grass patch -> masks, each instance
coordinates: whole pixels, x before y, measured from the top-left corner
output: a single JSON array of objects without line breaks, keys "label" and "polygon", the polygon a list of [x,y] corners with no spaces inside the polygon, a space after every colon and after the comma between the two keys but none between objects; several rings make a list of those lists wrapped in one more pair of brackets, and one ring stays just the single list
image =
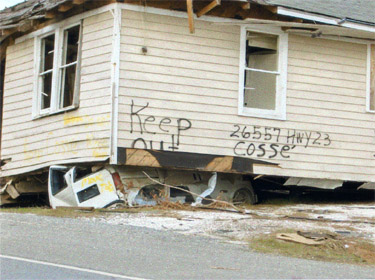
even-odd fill
[{"label": "grass patch", "polygon": [[[375,247],[372,243],[362,240],[355,239],[331,240],[327,241],[325,244],[317,246],[312,246],[276,239],[276,234],[271,234],[260,237],[256,237],[250,240],[249,243],[250,248],[258,252],[265,253],[269,253],[299,258],[322,261],[328,261],[353,264],[360,264],[375,265]],[[292,232],[292,230],[286,230],[282,232]]]}]

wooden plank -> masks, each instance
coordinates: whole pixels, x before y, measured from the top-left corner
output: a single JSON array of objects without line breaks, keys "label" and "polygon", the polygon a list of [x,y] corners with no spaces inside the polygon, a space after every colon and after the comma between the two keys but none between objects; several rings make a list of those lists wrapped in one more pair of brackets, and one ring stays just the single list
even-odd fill
[{"label": "wooden plank", "polygon": [[[332,55],[349,58],[365,60],[367,51],[365,47],[353,49],[350,48],[346,49],[341,46],[342,47],[336,47],[341,45],[337,44],[338,45],[332,44],[324,48],[321,47],[321,45],[315,44],[309,44],[309,48],[307,50],[306,46],[306,42],[301,42],[297,41],[299,42],[289,42],[288,46],[290,50],[303,51],[313,52],[315,53]],[[325,40],[323,40],[319,42],[322,44],[326,44]]]},{"label": "wooden plank", "polygon": [[93,162],[104,161],[108,159],[108,147],[95,149],[96,148],[82,150],[78,153],[74,151],[73,153],[69,152],[59,153],[55,155],[50,155],[36,160],[22,161],[24,160],[12,161],[2,167],[2,176],[9,176],[26,172],[34,171],[44,167],[48,167],[54,164],[70,164],[82,162]]},{"label": "wooden plank", "polygon": [[44,16],[46,19],[53,19],[57,17],[58,15],[57,11],[51,10],[52,11],[47,11]]},{"label": "wooden plank", "polygon": [[64,3],[60,5],[59,4],[58,11],[63,13],[68,11],[73,8],[73,3],[69,2],[65,2],[67,3]]},{"label": "wooden plank", "polygon": [[[17,123],[7,126],[3,128],[4,134],[4,139],[12,141],[26,137],[33,136],[38,132],[41,134],[48,133],[53,130],[60,130],[66,128],[77,126],[81,126],[83,130],[87,126],[97,123],[97,131],[105,129],[110,121],[110,117],[109,112],[105,112],[92,115],[80,116],[63,119],[59,119],[53,118],[49,120],[44,121],[41,120],[34,124],[30,125],[30,123],[25,122],[21,123]],[[76,132],[74,129],[71,131]]]},{"label": "wooden plank", "polygon": [[[112,34],[112,30],[110,29],[104,29],[96,32],[92,32],[87,34],[83,34],[82,39],[82,43],[83,45],[90,42],[91,43],[95,43],[96,40],[98,40],[98,38],[104,38],[109,37],[109,34],[113,35]],[[109,47],[109,44],[105,44],[108,45]]]},{"label": "wooden plank", "polygon": [[[311,130],[309,127],[316,127],[317,131],[319,131],[327,127],[340,127],[341,130],[346,131],[343,129],[355,129],[368,131],[368,133],[372,133],[369,129],[373,128],[373,122],[365,119],[361,120],[348,119],[342,120],[334,117],[328,118],[316,115],[302,115],[289,112],[288,115],[288,121],[293,120],[293,124],[300,124],[300,129]],[[215,126],[219,126],[221,123],[244,124],[249,124],[253,123],[259,125],[274,127],[280,127],[280,122],[276,120],[259,119],[247,117],[245,122],[241,117],[236,118],[229,114],[224,110],[220,113],[213,113],[206,110],[202,111],[196,110],[194,106],[190,106],[185,108],[183,117],[192,120],[200,120],[210,122]],[[168,117],[181,115],[181,111],[171,107],[168,111],[166,109],[158,107],[153,107],[153,103],[150,103],[148,109],[149,114],[155,116],[161,116]],[[129,105],[120,105],[120,112],[129,112]],[[318,129],[320,125],[322,129]]]},{"label": "wooden plank", "polygon": [[362,82],[347,81],[345,82],[331,78],[315,77],[314,77],[307,75],[288,73],[288,82],[297,82],[307,84],[316,85],[320,85],[334,87],[338,90],[341,88],[360,90],[365,92],[366,86],[366,84]]},{"label": "wooden plank", "polygon": [[238,84],[238,76],[233,74],[222,73],[203,71],[196,69],[192,69],[178,68],[165,66],[148,64],[138,63],[134,63],[128,62],[121,67],[121,70],[130,71],[135,71],[147,73],[151,73],[167,75],[177,76],[189,78],[198,78],[210,80],[214,81],[237,82]]},{"label": "wooden plank", "polygon": [[[19,145],[14,145],[14,143],[5,143],[4,154],[12,156],[21,153],[34,154],[34,150],[35,151],[42,149],[46,149],[55,151],[58,150],[67,150],[74,149],[78,147],[78,142],[85,142],[90,143],[97,140],[108,139],[110,134],[109,125],[106,129],[101,131],[97,130],[97,127],[91,126],[92,129],[96,129],[96,132],[90,131],[84,127],[82,127],[82,132],[80,127],[76,129],[72,129],[58,130],[63,134],[59,135],[55,132],[52,136],[50,133],[45,133],[42,135],[31,136],[23,139],[23,143]],[[43,151],[43,153],[47,153],[49,151]],[[39,138],[37,140],[33,138]],[[37,152],[35,154],[40,154]],[[20,150],[20,146],[22,147]]]},{"label": "wooden plank", "polygon": [[336,71],[331,71],[323,69],[315,69],[307,67],[297,67],[290,65],[288,68],[288,73],[294,74],[299,75],[297,74],[303,73],[303,75],[311,76],[313,78],[312,79],[321,77],[325,78],[334,79],[340,81],[349,81],[362,83],[366,83],[366,75],[362,74],[349,73],[345,73]]},{"label": "wooden plank", "polygon": [[[162,40],[176,42],[190,43],[195,45],[212,46],[219,46],[224,49],[235,49],[239,50],[239,46],[238,42],[239,36],[238,34],[237,39],[231,40],[225,37],[215,36],[214,38],[206,37],[200,37],[196,34],[193,36],[189,36],[186,34],[176,33],[170,32],[150,31],[148,34],[148,38],[159,40]],[[128,36],[139,37],[140,35],[141,29],[136,28],[132,27],[128,27],[130,28],[125,28],[121,30],[122,36]]]},{"label": "wooden plank", "polygon": [[339,89],[335,87],[328,85],[309,84],[298,81],[299,80],[293,81],[289,81],[288,79],[288,90],[299,90],[308,92],[317,93],[331,94],[335,96],[340,92],[341,95],[351,97],[365,98],[365,97],[362,90],[346,88],[342,87]]},{"label": "wooden plank", "polygon": [[[304,150],[303,147],[298,147],[294,146],[293,152],[288,152],[288,158],[286,159],[277,155],[270,160],[268,155],[274,155],[274,150],[265,149],[258,152],[264,152],[265,157],[256,157],[260,154],[257,152],[252,156],[245,156],[247,149],[236,149],[237,153],[241,154],[242,157],[249,158],[255,158],[267,160],[274,162],[279,162],[283,168],[287,167],[289,162],[300,163],[322,164],[327,166],[334,165],[340,166],[344,168],[349,167],[355,168],[362,167],[370,168],[373,163],[370,157],[371,155],[371,151],[363,151],[351,150],[351,156],[348,152],[345,154],[341,154],[339,149],[327,149],[318,151],[315,149],[310,149],[310,152],[304,153],[298,152]],[[231,144],[221,146],[217,145],[213,146],[208,144],[215,144],[215,140],[210,141],[206,140],[207,146],[199,144],[184,142],[180,144],[178,152],[184,152],[189,151],[193,153],[198,153],[214,154],[219,151],[221,155],[226,156],[224,155],[234,156],[233,151],[233,147],[228,146]],[[119,143],[120,147],[131,147],[132,141],[128,139],[120,138]],[[336,155],[327,155],[327,151],[336,153]],[[257,147],[263,143],[253,143]],[[216,162],[211,165],[220,165]],[[269,145],[263,144],[263,148]],[[172,143],[164,143],[169,145]],[[143,148],[143,144],[142,147],[140,145],[139,148]],[[359,156],[352,156],[357,154]],[[223,162],[223,169],[225,165]],[[156,143],[157,139],[154,140]]]},{"label": "wooden plank", "polygon": [[178,68],[189,69],[193,70],[198,69],[204,71],[212,72],[221,73],[229,75],[238,75],[238,67],[234,65],[232,66],[220,67],[216,64],[212,64],[204,62],[196,61],[191,61],[180,59],[176,59],[169,57],[147,56],[140,54],[126,54],[126,60],[122,60],[123,63],[138,63],[156,65],[161,65]]},{"label": "wooden plank", "polygon": [[275,6],[263,5],[262,7],[274,14],[277,14],[277,6]]},{"label": "wooden plank", "polygon": [[[195,53],[189,53],[184,51],[176,50],[168,50],[160,48],[153,48],[148,50],[148,56],[160,57],[167,58],[171,58],[179,60],[190,61],[202,62],[214,64],[218,67],[227,67],[225,66],[234,67],[238,67],[238,58],[226,57],[219,58],[215,55],[211,55]],[[139,46],[129,45],[121,45],[120,60],[125,61],[128,54],[140,54],[140,50]],[[89,56],[93,55],[90,51]]]},{"label": "wooden plank", "polygon": [[[238,45],[240,39],[239,32],[240,31],[239,27],[231,33],[219,30],[215,31],[211,31],[204,29],[195,29],[195,35],[191,36],[186,26],[172,25],[168,23],[162,22],[149,22],[147,29],[147,37],[152,37],[157,35],[152,33],[165,33],[171,40],[175,37],[185,37],[191,41],[199,42],[200,40],[213,39],[219,40],[219,42],[224,41],[237,42]],[[143,24],[147,24],[148,22],[144,22],[141,20],[138,21],[134,20],[125,22],[120,33],[124,35],[129,35],[140,36],[144,31],[142,28]],[[226,30],[226,25],[222,26],[223,30]],[[134,30],[127,30],[132,29]]]},{"label": "wooden plank", "polygon": [[[149,37],[147,40],[147,46],[150,47],[161,48],[173,50],[178,50],[185,51],[191,53],[196,53],[212,55],[216,55],[222,57],[232,57],[238,59],[239,55],[239,49],[229,49],[221,47],[221,45],[210,45],[210,46],[199,44],[201,40],[198,40],[194,43],[180,42],[173,37],[168,40],[164,40],[162,41],[158,39],[154,39]],[[144,42],[144,38],[141,36],[136,37],[123,35],[122,38],[123,42],[126,42],[127,45],[137,45],[141,47]]]},{"label": "wooden plank", "polygon": [[206,14],[213,9],[221,4],[221,0],[214,0],[211,2],[199,11],[196,13],[197,17],[201,17],[201,16]]},{"label": "wooden plank", "polygon": [[187,7],[188,19],[189,29],[191,34],[194,34],[195,32],[194,21],[193,4],[193,0],[186,0]]},{"label": "wooden plank", "polygon": [[362,66],[348,66],[342,67],[342,65],[335,64],[331,63],[321,62],[303,59],[298,59],[289,57],[288,60],[288,66],[290,65],[291,66],[302,67],[321,70],[329,71],[333,71],[339,73],[346,73],[360,75],[366,75],[366,68]]},{"label": "wooden plank", "polygon": [[83,4],[86,0],[73,0],[72,4],[73,2],[73,5],[79,5]]},{"label": "wooden plank", "polygon": [[[294,130],[299,131],[312,131],[332,134],[338,141],[353,141],[351,137],[356,136],[364,138],[359,140],[365,143],[372,143],[373,139],[373,132],[371,124],[367,122],[366,127],[351,127],[342,122],[341,125],[334,126],[326,123],[309,123],[305,121],[289,121],[285,123],[281,123],[274,120],[257,119],[248,117],[246,121],[244,121],[239,118],[227,118],[229,117],[211,113],[193,112],[188,111],[184,112],[183,117],[191,120],[194,124],[192,130],[194,127],[209,131],[213,130],[224,135],[230,135],[238,128],[234,125],[242,125],[247,127],[246,130],[252,130],[254,125],[264,127],[261,129],[265,131],[265,127],[273,127],[283,129],[280,133],[281,136],[286,136],[288,132],[293,135]],[[148,112],[146,116],[151,115],[162,118],[177,118],[177,116],[182,117],[180,112],[178,116],[178,110],[168,110],[161,108],[147,108]],[[123,106],[121,102],[120,109],[128,108],[126,111],[120,110],[120,118],[121,122],[129,121],[129,105]],[[129,125],[123,127],[123,129],[129,129]]]},{"label": "wooden plank", "polygon": [[[29,110],[21,112],[15,112],[11,115],[9,115],[5,118],[3,119],[4,123],[3,127],[12,125],[16,124],[32,122],[31,117],[31,107]],[[94,111],[92,108],[82,108],[79,110],[69,112],[69,116],[73,117],[77,116],[82,117],[94,115],[104,113],[108,113],[111,111],[111,107],[106,104],[105,105],[97,106]],[[42,119],[38,119],[38,121],[32,123],[35,123],[35,126],[41,125],[47,123],[56,121],[56,118],[62,118],[62,115],[58,116],[57,114],[55,119],[53,116],[49,116],[49,120]]]},{"label": "wooden plank", "polygon": [[[109,33],[112,33],[113,23],[113,19],[110,18],[108,19],[93,23],[89,25],[84,25],[83,28],[83,35],[86,35],[93,32],[98,32],[105,29],[108,31],[106,32],[112,31]],[[101,38],[101,35],[100,37],[98,36],[97,38]]]},{"label": "wooden plank", "polygon": [[102,80],[106,80],[110,81],[111,77],[111,75],[110,71],[107,70],[109,69],[103,69],[101,70],[103,71],[97,70],[101,72],[96,72],[92,74],[87,74],[85,73],[81,75],[81,84]]},{"label": "wooden plank", "polygon": [[217,155],[202,154],[183,152],[176,152],[164,151],[148,150],[129,148],[118,148],[118,162],[121,164],[140,166],[159,167],[164,167],[193,170],[210,171],[226,172],[237,173],[245,172],[250,173],[252,172],[252,165],[255,163],[273,165],[275,164],[264,161],[245,158],[233,157],[229,157],[229,158]]},{"label": "wooden plank", "polygon": [[99,22],[113,19],[112,13],[108,11],[103,13],[95,15],[94,15],[90,17],[84,19],[83,22],[83,27],[88,26],[92,24],[95,24]]},{"label": "wooden plank", "polygon": [[[216,98],[214,97],[222,98],[237,99],[238,91],[227,92],[229,90],[221,89],[216,89],[200,87],[198,92],[196,87],[187,85],[182,85],[174,84],[172,88],[169,84],[158,83],[157,81],[133,80],[130,84],[127,79],[120,79],[120,86],[125,90],[131,89],[135,89],[144,90],[147,97],[147,92],[150,93],[154,91],[159,92],[167,92],[169,95],[174,94],[178,96],[181,94],[186,94],[190,95],[192,100],[198,96],[206,96],[209,98]],[[123,94],[124,97],[128,95]]]},{"label": "wooden plank", "polygon": [[[122,13],[122,17],[123,19],[122,24],[124,27],[128,25],[129,22],[140,22],[144,19],[147,23],[152,24],[156,23],[169,25],[177,27],[183,27],[186,29],[187,24],[186,23],[186,19],[177,17],[169,16],[161,16],[157,14],[145,13],[146,18],[143,13],[128,10],[128,11]],[[205,31],[208,33],[212,32],[216,33],[217,32],[233,34],[238,31],[238,26],[231,25],[213,24],[209,22],[197,19],[195,22],[195,29]]]},{"label": "wooden plank", "polygon": [[[6,167],[3,168],[0,174],[5,177],[25,173],[31,172],[39,169],[43,169],[43,168],[47,170],[46,168],[53,164],[57,164],[56,163],[52,158],[51,161],[37,164],[38,165],[29,165],[25,167],[14,167],[10,166]],[[87,162],[100,161],[104,161],[108,159],[108,156],[94,157],[87,156],[87,157],[74,158],[70,159],[64,159],[57,161],[59,165],[60,164],[77,164]]]},{"label": "wooden plank", "polygon": [[[150,104],[148,108],[162,108],[165,110],[177,110],[195,112],[209,112],[213,114],[220,114],[221,111],[223,115],[231,116],[229,115],[235,115],[237,108],[236,106],[223,105],[208,104],[204,104],[200,103],[198,98],[189,102],[185,102],[172,100],[161,100],[154,96],[151,97],[145,96],[143,98],[138,96],[137,101],[142,104],[147,104],[148,100]],[[318,116],[327,120],[331,119],[331,118],[335,120],[340,119],[342,123],[353,121],[358,121],[369,122],[373,120],[373,116],[369,115],[364,112],[349,112],[341,110],[330,110],[319,108],[311,108],[307,106],[299,106],[288,105],[289,111],[297,115],[301,118],[309,116]],[[334,111],[334,117],[331,116]],[[189,107],[189,108],[184,110],[185,107]],[[235,101],[231,103],[235,105]],[[120,104],[121,107],[124,104]],[[189,106],[185,105],[189,104]]]},{"label": "wooden plank", "polygon": [[314,52],[302,51],[290,50],[288,53],[288,57],[292,58],[308,60],[315,61],[319,62],[332,63],[344,66],[349,66],[364,67],[366,60],[362,59],[347,58],[339,56],[324,54],[319,54]]},{"label": "wooden plank", "polygon": [[313,47],[318,46],[318,47],[324,45],[326,49],[327,48],[330,48],[337,49],[337,51],[343,51],[341,50],[348,51],[361,52],[366,49],[366,45],[364,44],[357,44],[357,43],[341,41],[322,38],[313,38],[306,36],[302,36],[290,34],[289,37],[289,42],[292,43],[308,44],[308,45]]},{"label": "wooden plank", "polygon": [[248,2],[244,2],[246,3],[243,3],[240,5],[242,9],[247,10],[249,10],[251,8],[251,4]]},{"label": "wooden plank", "polygon": [[[341,142],[331,147],[309,147],[308,150],[301,144],[294,144],[292,151],[288,153],[288,160],[296,160],[299,158],[302,160],[309,160],[305,157],[311,156],[311,157],[322,161],[327,157],[332,158],[325,163],[335,164],[343,160],[348,164],[352,164],[355,165],[355,162],[366,167],[371,165],[371,145],[366,145],[361,142],[359,148],[345,150],[339,145],[350,145],[348,141],[346,142]],[[213,153],[218,152],[224,156],[227,152],[230,155],[234,155],[233,149],[238,142],[233,140],[221,139],[217,140],[214,136],[209,137],[205,135],[200,141],[193,141],[195,136],[189,136],[185,135],[181,140],[178,151],[183,150],[189,150],[198,152]],[[264,158],[269,158],[270,154],[274,160],[279,160],[284,158],[277,154],[275,154],[274,148],[279,148],[289,143],[279,143],[270,148],[270,144],[260,141],[255,140],[246,142],[240,145],[236,149],[236,153],[243,154],[241,155],[246,157],[247,149],[252,143],[256,147],[263,145]],[[130,135],[122,133],[119,139],[120,145],[130,148],[139,135],[134,134]],[[164,147],[168,147],[173,143],[165,141],[168,139],[167,135],[159,135],[153,138],[153,144],[158,143],[158,141],[163,141]],[[261,153],[261,150],[257,150],[253,155],[255,157]],[[146,136],[146,145],[141,145],[150,148],[147,142],[148,140]],[[160,149],[159,145],[152,148]],[[138,146],[141,148],[140,141]]]},{"label": "wooden plank", "polygon": [[[175,84],[180,85],[186,85],[191,86],[208,88],[217,89],[223,89],[235,91],[238,89],[238,83],[234,82],[216,81],[215,82],[207,80],[203,80],[198,78],[189,78],[181,77],[174,75],[165,75],[150,73],[145,73],[132,71],[126,73],[128,80],[143,80],[145,79],[149,81],[153,81],[173,85]],[[124,75],[125,73],[124,71],[120,71],[120,75]]]},{"label": "wooden plank", "polygon": [[[291,152],[287,155],[291,156],[287,159],[281,157],[270,159],[268,157],[260,158],[255,155],[251,157],[240,157],[244,159],[256,159],[280,163],[281,168],[286,168],[288,165],[293,166],[297,166],[298,163],[307,166],[311,164],[313,170],[315,165],[319,171],[320,169],[329,166],[335,166],[336,171],[349,172],[353,172],[353,168],[363,167],[364,169],[357,173],[367,174],[371,174],[371,170],[375,167],[371,158],[364,159],[341,157],[319,155]],[[225,159],[224,156],[234,156],[232,148],[227,146],[221,147],[211,147],[213,146],[205,147],[206,146],[183,143],[179,146],[179,151],[175,152],[177,158],[180,153],[180,158],[176,165],[168,165],[158,159],[159,164],[164,167],[181,168],[187,167],[180,162],[184,159],[184,153],[188,152],[195,155],[196,158],[203,154],[207,155],[211,155],[211,159],[206,161],[203,167],[207,171],[211,171],[214,166],[221,167],[223,172],[228,172],[228,164],[232,161],[229,159]],[[215,151],[219,151],[220,149],[222,158],[219,160],[213,161],[215,155]],[[130,165],[139,165],[143,166],[142,163],[143,157],[140,157]],[[164,151],[170,153],[174,153],[171,151]],[[193,164],[190,162],[186,162],[186,164]],[[267,155],[270,151],[265,151]],[[210,169],[206,169],[209,164]],[[157,150],[148,150],[152,152]],[[125,162],[121,161],[119,162],[122,164]],[[195,168],[192,165],[191,168]],[[126,143],[130,144],[131,142]]]}]

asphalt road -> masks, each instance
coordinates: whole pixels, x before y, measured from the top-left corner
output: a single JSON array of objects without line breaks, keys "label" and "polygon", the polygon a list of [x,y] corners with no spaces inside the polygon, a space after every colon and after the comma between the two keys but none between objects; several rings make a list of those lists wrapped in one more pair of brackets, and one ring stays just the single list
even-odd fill
[{"label": "asphalt road", "polygon": [[110,225],[104,222],[96,221],[61,218],[44,217],[27,214],[16,214],[0,213],[0,257],[1,279],[133,279],[137,278],[154,279],[236,279],[265,278],[375,278],[375,267],[356,266],[304,260],[257,253],[250,251],[246,246],[227,243],[219,240],[200,236],[188,236],[168,231],[160,231],[144,228],[121,225]]}]

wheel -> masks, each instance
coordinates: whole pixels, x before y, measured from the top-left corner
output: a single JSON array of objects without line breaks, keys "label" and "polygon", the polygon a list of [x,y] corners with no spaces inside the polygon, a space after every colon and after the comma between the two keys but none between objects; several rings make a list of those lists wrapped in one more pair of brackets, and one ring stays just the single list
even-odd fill
[{"label": "wheel", "polygon": [[254,191],[247,188],[241,188],[234,193],[232,201],[235,205],[251,204],[255,204],[257,201],[256,196],[254,193]]},{"label": "wheel", "polygon": [[104,208],[112,209],[123,208],[125,207],[125,202],[122,200],[115,200],[108,204],[103,207]]}]

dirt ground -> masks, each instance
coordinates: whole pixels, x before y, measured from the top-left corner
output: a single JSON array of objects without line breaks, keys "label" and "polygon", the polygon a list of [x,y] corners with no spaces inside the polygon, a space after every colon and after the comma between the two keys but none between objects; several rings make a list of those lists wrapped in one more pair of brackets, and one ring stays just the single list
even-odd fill
[{"label": "dirt ground", "polygon": [[[245,244],[258,251],[268,253],[273,253],[297,257],[340,262],[375,265],[375,203],[361,203],[340,205],[324,204],[301,204],[280,206],[260,205],[250,207],[244,214],[234,212],[191,208],[183,210],[169,209],[165,207],[157,207],[147,211],[115,213],[87,218],[82,218],[113,224],[120,224],[141,227],[145,227],[163,231],[172,231],[190,235],[202,235],[220,239],[230,242]],[[276,238],[276,234],[281,232],[290,233],[298,231],[329,234],[330,238],[322,246],[311,246],[283,241]]]},{"label": "dirt ground", "polygon": [[[171,231],[187,235],[200,235],[245,245],[256,251],[309,259],[347,263],[375,265],[375,201],[358,202],[334,201],[325,203],[291,202],[285,199],[245,207],[243,213],[226,208],[214,209],[204,209],[176,203],[167,202],[154,207],[126,208],[110,210],[103,209],[87,211],[72,208],[52,210],[47,207],[19,208],[4,209],[1,211],[24,213],[81,219],[102,223],[125,225],[150,228],[162,231]],[[314,246],[277,239],[277,233],[296,233],[300,231],[329,236],[322,245]]]}]

